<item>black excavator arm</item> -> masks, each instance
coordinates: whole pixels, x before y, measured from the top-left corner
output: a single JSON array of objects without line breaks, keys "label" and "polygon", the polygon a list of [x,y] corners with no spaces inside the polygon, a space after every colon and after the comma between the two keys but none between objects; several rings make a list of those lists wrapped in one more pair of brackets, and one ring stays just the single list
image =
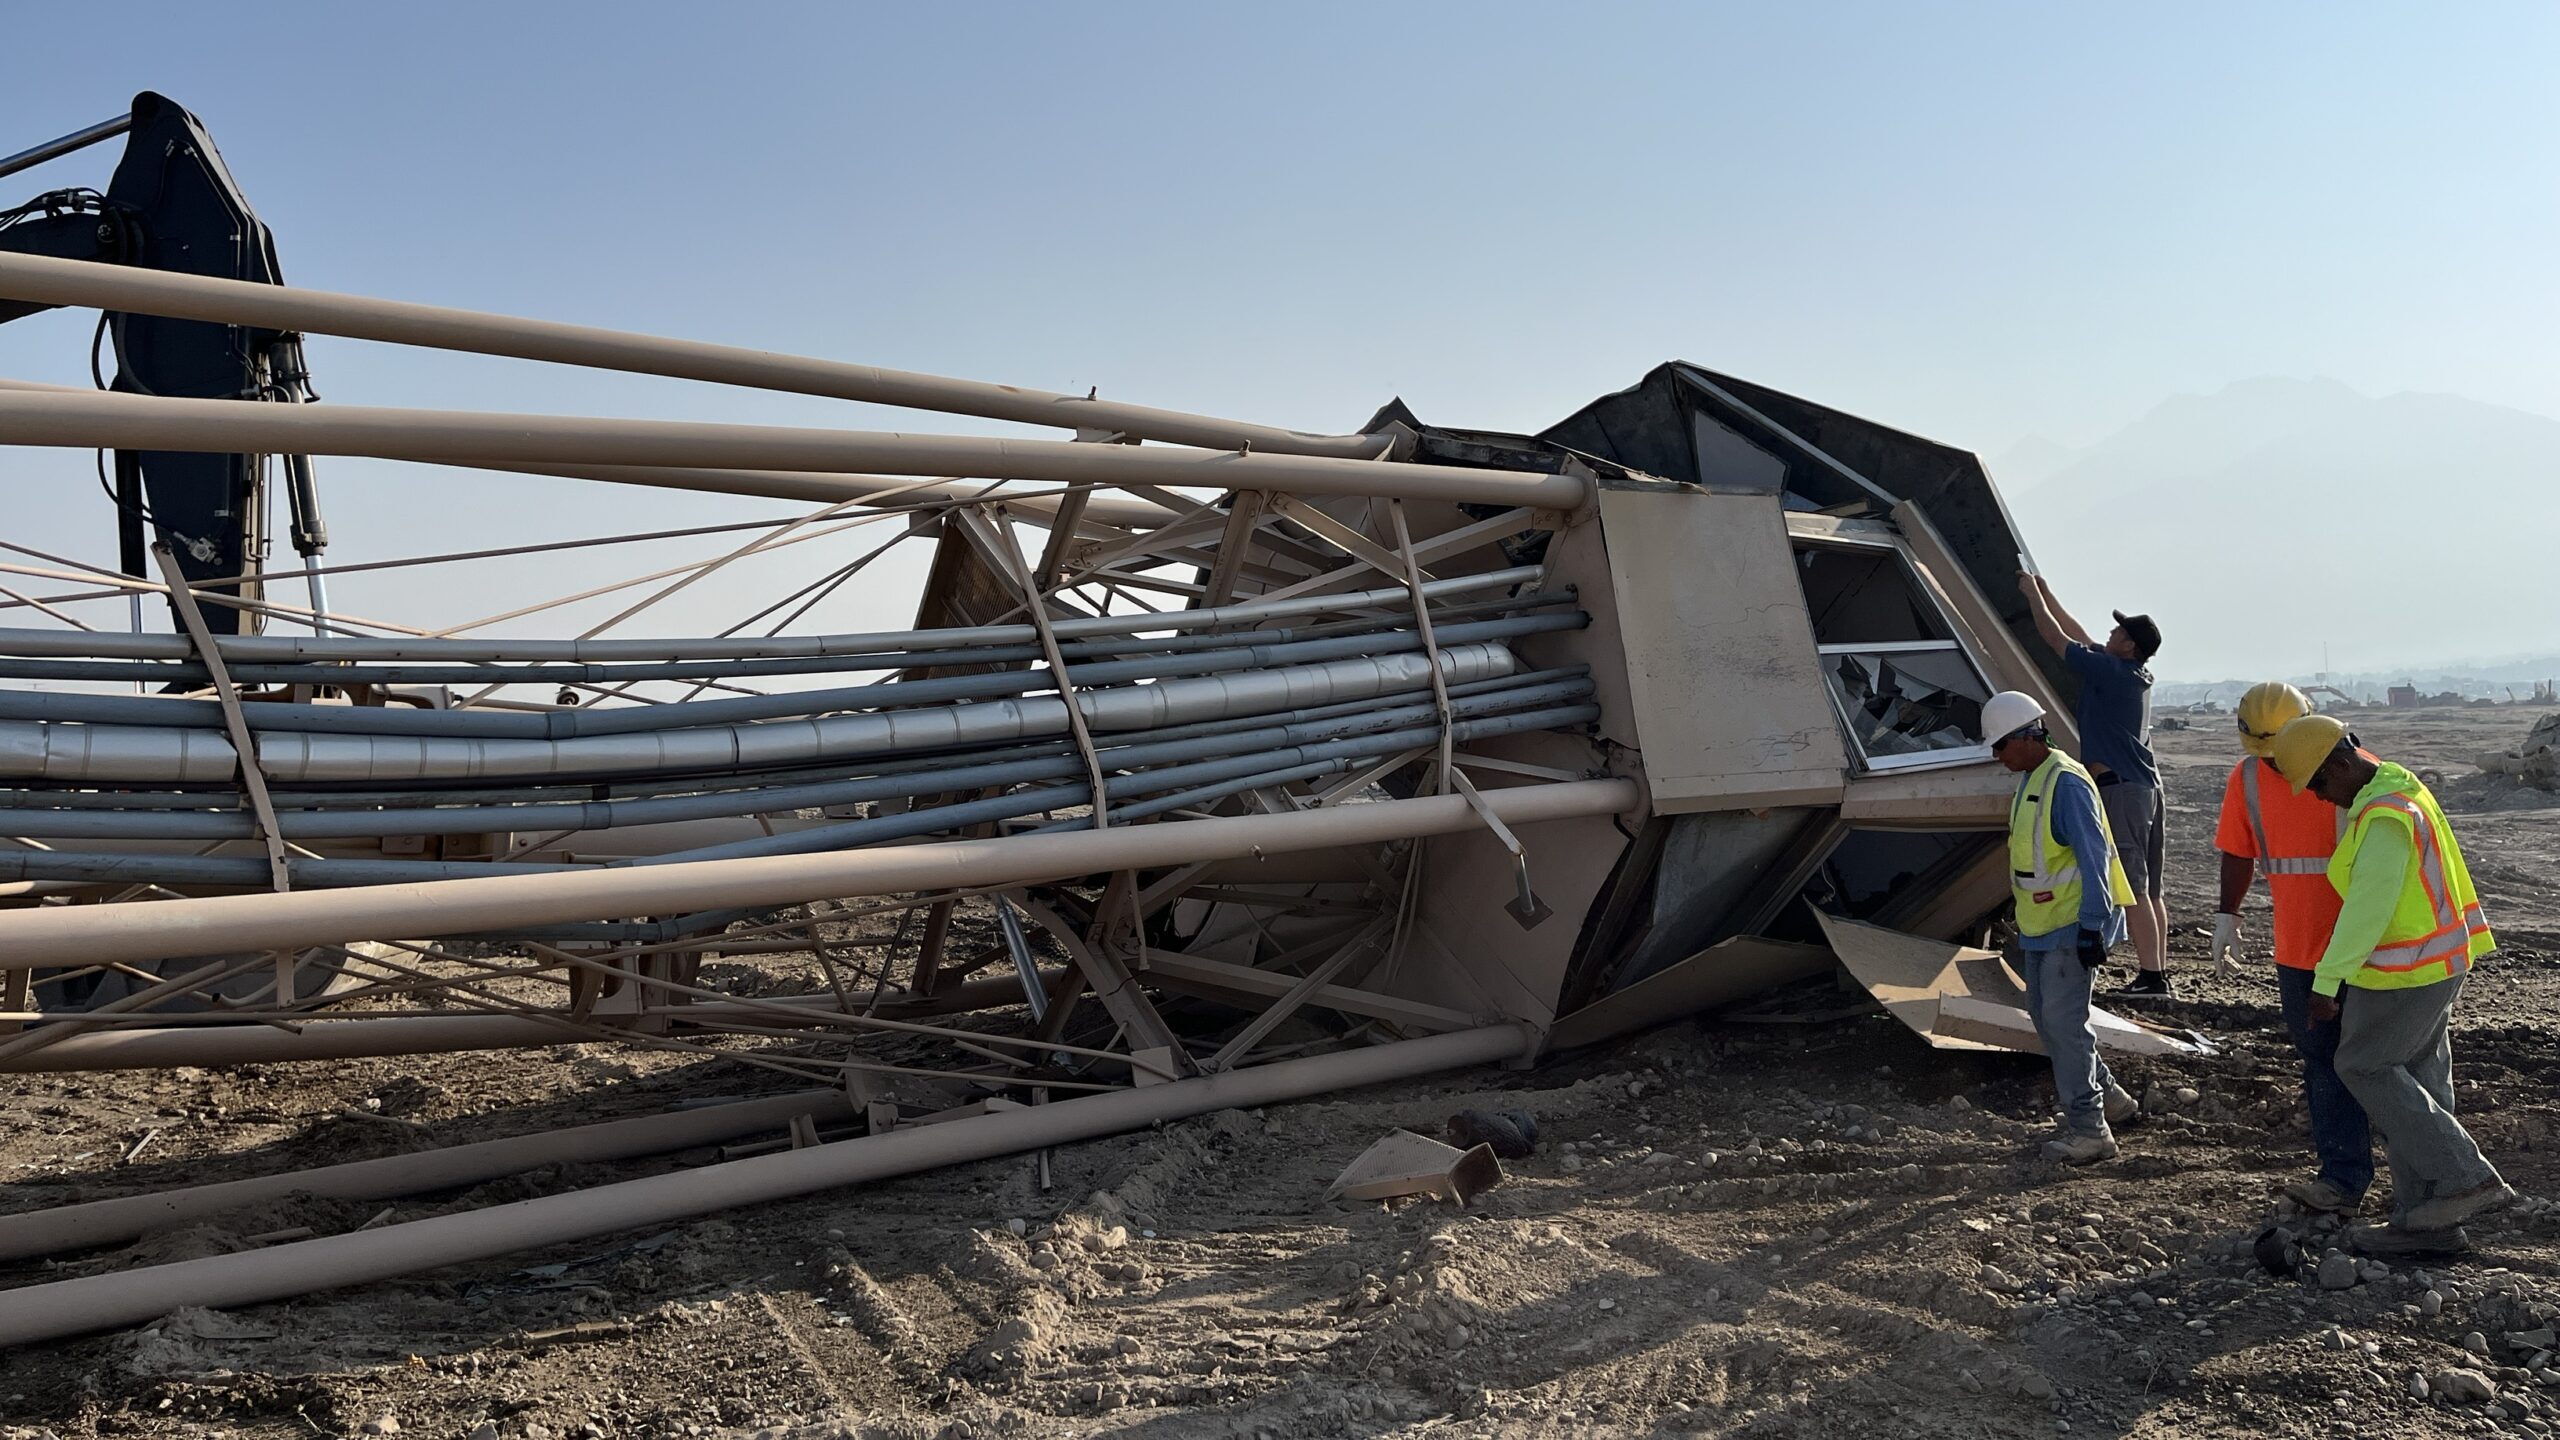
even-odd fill
[{"label": "black excavator arm", "polygon": [[[104,193],[84,188],[51,191],[0,215],[0,251],[150,268],[259,283],[282,283],[270,230],[255,217],[199,119],[165,96],[146,91],[134,97],[130,114],[0,160],[0,178],[123,133],[126,149]],[[237,595],[262,561],[263,456],[120,450],[115,452],[112,488],[119,510],[121,564],[130,575],[149,576],[146,525],[168,540],[184,573],[212,593]],[[111,382],[102,374],[93,345],[93,377],[119,391],[162,396],[300,402],[317,398],[310,388],[297,333],[108,311],[102,316],[97,345],[112,345],[117,367]],[[307,457],[284,457],[294,546],[311,564],[326,543]],[[208,625],[237,634],[245,612],[216,604],[205,608]],[[49,307],[0,300],[0,324]]]}]

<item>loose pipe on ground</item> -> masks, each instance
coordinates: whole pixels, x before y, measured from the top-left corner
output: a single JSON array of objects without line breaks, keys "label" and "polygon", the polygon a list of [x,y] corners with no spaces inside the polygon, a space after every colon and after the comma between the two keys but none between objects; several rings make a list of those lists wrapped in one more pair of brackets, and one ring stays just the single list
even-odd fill
[{"label": "loose pipe on ground", "polygon": [[0,1262],[126,1241],[157,1229],[299,1194],[351,1200],[380,1200],[460,1187],[551,1165],[619,1160],[691,1148],[785,1127],[802,1114],[824,1121],[849,1119],[852,1107],[841,1090],[809,1090],[687,1110],[531,1133],[520,1136],[161,1192],[113,1198],[0,1216]]},{"label": "loose pipe on ground", "polygon": [[[505,1014],[366,1017],[351,1012],[323,1023],[301,1023],[298,1031],[246,1023],[217,1027],[164,1026],[94,1031],[69,1037],[39,1052],[0,1062],[0,1072],[53,1072],[202,1067],[518,1049],[562,1044],[563,1033],[557,1024]],[[891,998],[877,1013],[893,1019],[921,1019],[1020,1005],[1023,992],[1019,980],[1009,974],[998,980],[971,981],[924,997]],[[670,1007],[651,1016],[673,1020],[688,1032],[720,1033],[728,1023],[782,1024],[769,1007],[778,1004],[806,1005],[811,1029],[834,1028],[827,1017],[839,1003],[831,993],[801,997],[762,997],[765,1008],[752,1009],[711,1002]]]},{"label": "loose pipe on ground", "polygon": [[1245,445],[1275,453],[1373,460],[1390,451],[1395,435],[1323,435],[1119,402],[683,340],[345,294],[37,256],[0,255],[0,297],[376,341],[719,383],[1064,428],[1119,432],[1132,437],[1222,449]]},{"label": "loose pipe on ground", "polygon": [[1382,496],[1570,511],[1587,501],[1590,487],[1574,475],[1303,456],[953,436],[330,405],[291,406],[92,392],[0,389],[0,443],[57,447],[356,456],[398,460],[748,466],[763,469],[882,472],[981,479],[1267,491],[1312,495]]},{"label": "loose pipe on ground", "polygon": [[[1276,815],[1210,819],[1109,831],[954,841],[836,853],[453,880],[440,883],[170,900],[147,904],[40,908],[0,912],[0,969],[59,965],[67,955],[95,964],[298,947],[370,938],[483,932],[554,923],[729,906],[779,906],[821,899],[1037,883],[1093,874],[1388,841],[1469,830],[1483,823],[1465,797],[1439,796]],[[1487,807],[1513,827],[1548,820],[1629,812],[1642,802],[1634,781],[1613,779],[1518,786],[1484,792]]]},{"label": "loose pipe on ground", "polygon": [[24,1287],[0,1303],[0,1348],[140,1323],[188,1306],[227,1308],[273,1301],[715,1212],[1122,1132],[1215,1110],[1258,1106],[1531,1055],[1537,1037],[1531,1026],[1502,1025],[1269,1064],[767,1155],[580,1191],[243,1252]]}]

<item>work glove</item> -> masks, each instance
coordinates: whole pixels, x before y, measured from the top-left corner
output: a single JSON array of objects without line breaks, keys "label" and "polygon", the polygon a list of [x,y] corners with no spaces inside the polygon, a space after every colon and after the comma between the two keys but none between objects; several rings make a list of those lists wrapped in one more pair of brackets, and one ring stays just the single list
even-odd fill
[{"label": "work glove", "polygon": [[2236,975],[2240,958],[2238,947],[2241,932],[2239,919],[2235,914],[2216,914],[2210,950],[2215,966],[2216,979],[2229,980]]},{"label": "work glove", "polygon": [[2084,925],[2079,927],[2074,950],[2084,967],[2094,970],[2102,966],[2107,958],[2108,947],[2101,933]]}]

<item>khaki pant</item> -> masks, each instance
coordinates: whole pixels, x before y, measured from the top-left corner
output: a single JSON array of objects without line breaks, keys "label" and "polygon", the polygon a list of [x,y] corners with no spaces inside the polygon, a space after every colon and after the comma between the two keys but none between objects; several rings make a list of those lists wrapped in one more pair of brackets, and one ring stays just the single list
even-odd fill
[{"label": "khaki pant", "polygon": [[2335,1069],[2383,1140],[2393,1182],[2394,1220],[2405,1217],[2412,1208],[2442,1194],[2467,1191],[2500,1178],[2456,1117],[2449,1039],[2449,1014],[2464,985],[2462,976],[2425,987],[2393,991],[2344,986]]}]

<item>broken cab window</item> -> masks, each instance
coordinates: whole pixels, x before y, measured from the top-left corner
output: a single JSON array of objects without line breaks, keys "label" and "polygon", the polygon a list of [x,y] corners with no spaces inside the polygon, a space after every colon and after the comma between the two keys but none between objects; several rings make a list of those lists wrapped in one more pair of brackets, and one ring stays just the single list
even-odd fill
[{"label": "broken cab window", "polygon": [[1992,692],[1979,667],[1911,571],[1907,558],[1889,544],[1799,545],[1796,557],[1825,677],[1846,732],[1868,771],[1963,763],[1988,758],[1980,737],[1980,707]]}]

